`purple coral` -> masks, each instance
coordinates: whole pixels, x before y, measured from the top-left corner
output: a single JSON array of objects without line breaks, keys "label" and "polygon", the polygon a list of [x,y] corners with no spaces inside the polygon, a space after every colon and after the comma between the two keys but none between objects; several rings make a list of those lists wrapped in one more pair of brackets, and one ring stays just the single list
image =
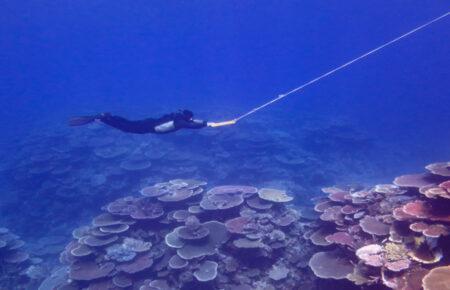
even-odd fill
[{"label": "purple coral", "polygon": [[336,251],[334,252],[319,252],[313,255],[309,262],[309,266],[317,277],[328,279],[344,279],[351,273],[352,273],[354,268],[352,264],[345,254]]},{"label": "purple coral", "polygon": [[375,217],[369,216],[364,216],[364,218],[360,220],[359,224],[363,231],[367,233],[372,235],[383,236],[387,235],[389,232],[389,226],[381,222],[377,219]]}]

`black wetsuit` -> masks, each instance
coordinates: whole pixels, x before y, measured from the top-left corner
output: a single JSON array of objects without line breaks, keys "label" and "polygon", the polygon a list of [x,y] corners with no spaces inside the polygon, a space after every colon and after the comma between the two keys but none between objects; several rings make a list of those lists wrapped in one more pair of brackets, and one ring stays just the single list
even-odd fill
[{"label": "black wetsuit", "polygon": [[154,118],[149,118],[142,120],[131,121],[119,116],[114,116],[110,114],[102,114],[97,119],[106,124],[127,133],[145,134],[150,133],[161,134],[170,133],[184,128],[193,129],[199,129],[207,126],[207,122],[202,120],[192,119],[193,118],[188,119],[181,113],[171,113],[156,119]]}]

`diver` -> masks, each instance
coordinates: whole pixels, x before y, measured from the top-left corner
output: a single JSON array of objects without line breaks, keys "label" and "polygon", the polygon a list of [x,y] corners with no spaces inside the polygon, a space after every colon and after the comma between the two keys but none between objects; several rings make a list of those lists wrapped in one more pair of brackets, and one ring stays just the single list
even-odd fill
[{"label": "diver", "polygon": [[109,113],[104,113],[96,115],[88,116],[74,117],[69,120],[69,126],[80,126],[95,122],[100,122],[124,132],[128,133],[141,134],[153,133],[158,134],[164,134],[174,132],[183,129],[198,129],[206,127],[216,127],[234,124],[234,120],[225,122],[215,123],[193,118],[194,114],[188,110],[180,110],[176,112],[164,115],[159,118],[150,118],[132,121],[119,116],[115,116]]}]

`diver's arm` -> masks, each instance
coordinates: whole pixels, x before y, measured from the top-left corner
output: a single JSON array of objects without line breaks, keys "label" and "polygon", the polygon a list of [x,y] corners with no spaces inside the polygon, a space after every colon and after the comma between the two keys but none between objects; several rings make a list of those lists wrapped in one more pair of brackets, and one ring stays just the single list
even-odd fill
[{"label": "diver's arm", "polygon": [[190,123],[189,128],[197,129],[201,128],[206,127],[208,122],[204,120],[197,119],[193,119]]},{"label": "diver's arm", "polygon": [[207,126],[207,121],[202,120],[198,119],[194,119],[190,121],[186,121],[186,120],[179,118],[181,119],[176,119],[174,124],[176,128],[181,128],[198,129],[203,128]]},{"label": "diver's arm", "polygon": [[146,133],[155,133],[155,120],[150,118],[148,119],[134,121],[128,120],[124,118],[119,116],[115,116],[108,114],[102,114],[98,119],[103,123],[127,133],[145,134]]}]

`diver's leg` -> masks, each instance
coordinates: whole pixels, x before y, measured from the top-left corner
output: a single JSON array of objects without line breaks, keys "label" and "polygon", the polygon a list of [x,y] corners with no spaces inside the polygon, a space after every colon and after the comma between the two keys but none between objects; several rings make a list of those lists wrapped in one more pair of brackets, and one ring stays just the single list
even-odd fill
[{"label": "diver's leg", "polygon": [[69,119],[69,126],[81,126],[86,125],[100,119],[101,117],[101,115],[93,115],[89,116],[83,116],[73,117]]},{"label": "diver's leg", "polygon": [[99,120],[107,125],[115,128],[124,132],[131,133],[141,134],[150,133],[154,132],[154,119],[149,119],[137,121],[131,121],[119,116],[114,116],[110,114],[102,114]]}]

